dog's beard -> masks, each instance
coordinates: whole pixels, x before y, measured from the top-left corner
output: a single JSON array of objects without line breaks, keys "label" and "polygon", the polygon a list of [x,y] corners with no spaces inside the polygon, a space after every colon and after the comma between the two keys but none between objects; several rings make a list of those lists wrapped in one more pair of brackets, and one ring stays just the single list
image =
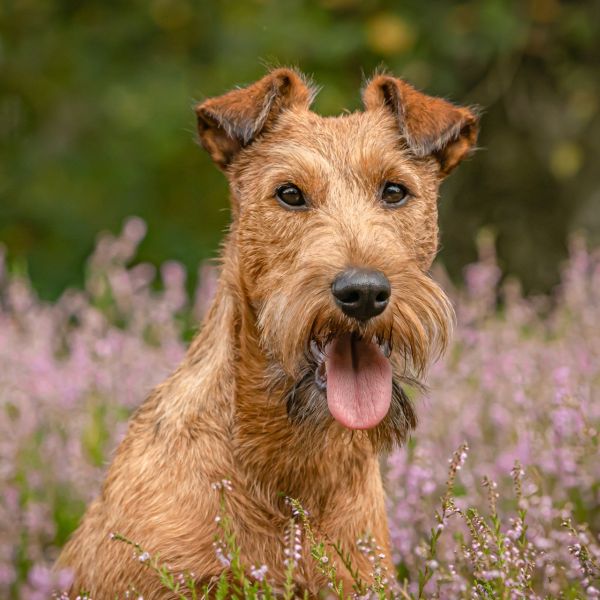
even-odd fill
[{"label": "dog's beard", "polygon": [[261,341],[273,367],[268,376],[271,389],[282,390],[290,421],[301,426],[327,431],[333,421],[323,380],[323,359],[314,349],[315,345],[322,353],[332,340],[348,333],[388,353],[391,366],[391,401],[386,416],[374,426],[364,431],[377,451],[386,450],[404,441],[408,433],[416,424],[416,416],[406,390],[410,388],[423,389],[421,380],[429,363],[443,353],[450,335],[453,319],[453,310],[443,291],[426,275],[419,271],[411,271],[390,278],[393,290],[398,290],[383,314],[362,324],[343,315],[331,300],[328,286],[312,273],[310,280],[300,272],[286,284],[286,291],[271,297],[263,306],[259,314]]}]

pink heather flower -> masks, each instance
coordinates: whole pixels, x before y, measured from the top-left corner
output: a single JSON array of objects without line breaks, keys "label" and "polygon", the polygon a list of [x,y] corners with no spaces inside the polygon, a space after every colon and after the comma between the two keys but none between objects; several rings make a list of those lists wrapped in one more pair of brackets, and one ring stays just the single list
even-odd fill
[{"label": "pink heather flower", "polygon": [[268,573],[268,568],[266,565],[262,565],[258,568],[254,566],[253,565],[250,569],[250,575],[255,579],[258,581],[264,581],[267,571]]},{"label": "pink heather flower", "polygon": [[215,551],[215,555],[222,566],[227,568],[231,565],[232,555],[229,553],[225,553],[226,549],[222,541],[212,543]]},{"label": "pink heather flower", "polygon": [[131,217],[125,221],[122,235],[128,240],[136,244],[137,245],[145,236],[147,232],[147,227],[145,222],[140,217]]}]

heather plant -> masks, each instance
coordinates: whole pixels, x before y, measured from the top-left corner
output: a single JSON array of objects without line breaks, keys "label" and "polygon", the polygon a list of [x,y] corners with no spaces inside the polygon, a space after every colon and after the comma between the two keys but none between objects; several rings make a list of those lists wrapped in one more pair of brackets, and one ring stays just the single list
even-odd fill
[{"label": "heather plant", "polygon": [[[597,565],[599,553],[598,534],[600,527],[600,462],[598,458],[600,407],[598,400],[600,338],[597,325],[600,314],[600,263],[598,253],[588,253],[581,238],[572,239],[570,260],[563,270],[562,282],[553,297],[523,299],[516,282],[508,280],[498,289],[501,274],[495,260],[491,240],[486,236],[480,240],[481,258],[465,272],[466,288],[455,294],[458,324],[454,344],[445,362],[436,366],[431,374],[429,397],[418,407],[421,420],[416,434],[406,449],[393,453],[388,462],[389,505],[393,546],[400,573],[410,581],[410,589],[418,589],[419,581],[413,576],[430,551],[422,534],[430,525],[436,501],[443,493],[444,459],[465,439],[470,447],[471,464],[452,485],[459,518],[440,525],[452,529],[438,542],[436,563],[449,569],[436,568],[426,587],[432,594],[442,579],[450,595],[468,590],[473,573],[482,572],[489,578],[499,567],[483,561],[475,572],[472,564],[487,548],[468,548],[458,541],[463,534],[459,525],[470,517],[472,529],[481,521],[479,516],[492,498],[492,530],[497,530],[498,515],[508,515],[515,505],[527,514],[527,553],[523,569],[535,567],[526,597],[558,597],[573,588],[583,597],[597,597],[598,582],[577,551],[584,544]],[[518,539],[525,527],[520,511],[502,534],[505,540]],[[509,492],[514,483],[514,461],[521,463],[527,476],[520,477],[517,496]]]},{"label": "heather plant", "polygon": [[[290,525],[281,533],[286,552],[287,586],[276,590],[269,585],[269,565],[247,565],[228,524],[225,482],[215,492],[223,496],[215,554],[234,575],[211,583],[211,590],[195,590],[192,573],[170,573],[167,557],[153,556],[115,531],[115,543],[131,543],[133,558],[148,565],[148,577],[156,577],[179,598],[201,597],[208,591],[218,597],[294,597],[293,577],[300,558],[298,546],[303,539],[336,597],[411,598],[591,598],[600,597],[600,462],[599,458],[600,404],[598,397],[600,378],[600,255],[574,237],[558,289],[550,296],[523,298],[517,282],[503,276],[495,258],[492,240],[485,233],[480,240],[480,260],[466,269],[464,285],[454,289],[449,281],[442,282],[453,298],[458,320],[454,340],[446,358],[431,370],[426,395],[414,398],[421,421],[410,442],[385,460],[393,557],[397,573],[386,573],[381,566],[377,541],[366,535],[356,543],[373,564],[372,582],[355,581],[352,589],[341,589],[336,570],[341,563],[352,574],[346,550],[331,540],[319,540],[299,499],[290,499]],[[55,303],[40,302],[21,265],[0,263],[0,597],[46,598],[69,587],[69,573],[51,573],[53,559],[99,487],[105,465],[124,432],[128,416],[150,390],[177,365],[214,289],[214,267],[203,265],[195,297],[187,296],[185,270],[173,261],[162,266],[158,277],[152,265],[135,263],[135,251],[146,230],[143,221],[129,219],[118,237],[103,233],[88,263],[84,289],[66,291]],[[123,597],[137,597],[124,581]]]}]

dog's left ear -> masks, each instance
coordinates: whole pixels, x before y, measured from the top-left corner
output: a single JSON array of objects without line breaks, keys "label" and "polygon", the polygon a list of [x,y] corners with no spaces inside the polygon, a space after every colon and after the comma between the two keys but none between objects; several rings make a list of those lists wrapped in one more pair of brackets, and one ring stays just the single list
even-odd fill
[{"label": "dog's left ear", "polygon": [[203,146],[209,153],[216,164],[223,170],[229,166],[239,151],[250,143],[270,126],[282,111],[294,107],[299,107],[308,109],[316,92],[310,85],[306,83],[304,77],[293,69],[280,68],[274,70],[258,81],[247,87],[233,90],[221,96],[207,100],[196,107],[199,137]]},{"label": "dog's left ear", "polygon": [[434,156],[440,164],[440,176],[444,177],[458,165],[472,150],[476,141],[478,132],[478,117],[470,108],[458,107],[440,98],[431,97],[419,92],[406,82],[387,75],[377,75],[364,88],[362,96],[365,109],[372,110],[383,107],[391,111],[397,120],[401,132],[410,150],[417,156]]}]

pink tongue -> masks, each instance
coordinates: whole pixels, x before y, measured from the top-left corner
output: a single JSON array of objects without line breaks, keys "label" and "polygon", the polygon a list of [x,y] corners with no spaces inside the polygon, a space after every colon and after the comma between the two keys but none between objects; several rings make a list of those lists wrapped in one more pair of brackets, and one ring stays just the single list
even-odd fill
[{"label": "pink tongue", "polygon": [[327,401],[330,412],[337,421],[349,429],[369,429],[377,425],[388,413],[392,392],[392,371],[390,363],[376,344],[355,338],[350,334],[345,334],[335,338],[325,349],[327,381]]}]

